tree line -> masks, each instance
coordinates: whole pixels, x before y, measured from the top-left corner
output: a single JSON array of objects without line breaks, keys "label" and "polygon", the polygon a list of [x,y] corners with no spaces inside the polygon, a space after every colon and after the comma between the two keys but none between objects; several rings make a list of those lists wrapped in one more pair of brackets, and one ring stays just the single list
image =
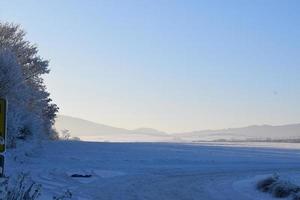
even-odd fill
[{"label": "tree line", "polygon": [[57,138],[57,134],[52,127],[55,121],[55,118],[59,108],[52,100],[48,91],[47,90],[42,76],[49,73],[49,61],[43,58],[39,55],[37,46],[25,39],[26,33],[19,25],[8,23],[4,23],[0,22],[0,97],[7,99],[8,103],[7,124],[7,141],[6,143],[8,147],[16,147],[18,141],[23,140],[53,138]]}]

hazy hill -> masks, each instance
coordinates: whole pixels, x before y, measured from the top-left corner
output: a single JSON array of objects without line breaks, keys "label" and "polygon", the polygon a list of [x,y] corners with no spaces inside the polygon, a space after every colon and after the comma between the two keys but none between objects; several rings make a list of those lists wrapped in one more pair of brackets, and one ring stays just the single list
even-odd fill
[{"label": "hazy hill", "polygon": [[140,128],[132,130],[133,133],[141,133],[149,135],[155,135],[159,136],[163,135],[167,135],[167,133],[165,132],[160,131],[155,129],[149,128]]},{"label": "hazy hill", "polygon": [[186,142],[204,140],[208,141],[217,140],[234,140],[257,139],[291,139],[300,138],[300,124],[295,124],[279,126],[261,125],[263,126],[252,126],[240,128],[234,128],[219,130],[211,130],[197,131],[184,133],[168,134],[164,132],[149,128],[141,128],[133,130],[122,129],[96,123],[73,117],[59,115],[56,121],[55,127],[60,132],[64,129],[68,129],[73,137],[78,137],[84,140],[93,141],[97,141],[132,142],[136,141],[141,142],[147,141],[151,142],[162,141],[188,141]]},{"label": "hazy hill", "polygon": [[163,141],[170,140],[170,136],[163,132],[158,131],[154,129],[147,128],[143,128],[134,130],[130,130],[104,125],[74,117],[59,115],[56,120],[55,127],[58,132],[60,132],[65,129],[70,131],[72,137],[78,137],[83,140],[94,141],[149,141]]},{"label": "hazy hill", "polygon": [[300,138],[300,124],[290,124],[292,125],[273,126],[267,125],[255,126],[251,126],[240,128],[234,128],[219,130],[212,130],[198,131],[183,133],[173,134],[180,138],[188,141],[193,140],[217,140],[222,139],[229,140],[233,140],[256,139],[291,139]]}]

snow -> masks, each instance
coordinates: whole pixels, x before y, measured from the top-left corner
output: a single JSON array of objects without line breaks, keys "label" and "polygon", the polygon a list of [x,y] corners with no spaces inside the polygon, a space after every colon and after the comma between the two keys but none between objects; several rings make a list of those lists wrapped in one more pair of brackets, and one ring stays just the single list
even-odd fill
[{"label": "snow", "polygon": [[[7,152],[6,174],[11,175],[15,174],[19,171],[25,171],[30,172],[34,180],[43,185],[43,189],[41,199],[52,199],[52,195],[59,195],[68,190],[72,192],[74,200],[130,200],[135,199],[160,200],[193,199],[218,200],[231,199],[235,200],[264,199],[268,200],[275,199],[269,194],[256,191],[255,184],[258,179],[269,174],[277,173],[300,185],[300,145],[293,144],[290,148],[286,145],[282,148],[279,144],[270,147],[268,143],[261,143],[257,146],[249,144],[209,143],[187,143],[183,144],[177,143],[111,143],[67,141],[56,141],[54,142],[44,142],[41,148],[34,153],[19,159],[14,159],[13,152]],[[93,175],[89,178],[72,178],[72,174]]]}]

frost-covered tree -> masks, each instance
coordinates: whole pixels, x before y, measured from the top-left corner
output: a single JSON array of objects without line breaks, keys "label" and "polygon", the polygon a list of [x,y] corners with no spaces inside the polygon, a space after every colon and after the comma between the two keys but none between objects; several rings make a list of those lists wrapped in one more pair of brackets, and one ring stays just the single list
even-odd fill
[{"label": "frost-covered tree", "polygon": [[61,131],[61,138],[64,140],[70,140],[71,136],[70,131],[66,129],[65,129]]},{"label": "frost-covered tree", "polygon": [[43,80],[42,75],[49,73],[48,61],[43,59],[39,56],[37,47],[25,39],[25,32],[17,25],[6,23],[0,23],[0,97],[4,97],[8,99],[9,103],[8,122],[8,144],[13,145],[17,138],[21,139],[25,139],[29,137],[41,138],[44,137],[57,137],[52,129],[52,128],[58,109],[57,105],[52,103]]},{"label": "frost-covered tree", "polygon": [[29,98],[27,94],[28,93],[28,89],[24,81],[24,80],[21,68],[17,62],[15,57],[12,53],[7,50],[0,50],[0,97],[5,98],[9,101],[10,106],[8,114],[7,113],[8,127],[8,143],[11,147],[15,141],[14,140],[18,135],[26,123],[27,116],[28,112],[26,110],[24,106],[28,103]]}]

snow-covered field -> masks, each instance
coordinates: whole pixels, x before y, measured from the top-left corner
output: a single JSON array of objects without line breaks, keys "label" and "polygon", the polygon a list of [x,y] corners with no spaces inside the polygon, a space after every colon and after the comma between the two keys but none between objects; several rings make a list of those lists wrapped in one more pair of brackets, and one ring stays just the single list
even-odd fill
[{"label": "snow-covered field", "polygon": [[[261,144],[257,145],[209,143],[195,144],[155,143],[113,143],[58,141],[60,142],[46,142],[34,153],[25,157],[14,159],[11,152],[8,152],[8,160],[6,164],[7,174],[12,175],[20,171],[26,171],[30,172],[34,180],[43,185],[43,194],[40,199],[50,200],[53,195],[61,194],[68,189],[72,192],[74,200],[176,200],[187,200],[191,199],[200,200],[215,200],[273,199],[270,195],[255,190],[255,182],[259,177],[276,172],[280,175],[286,177],[299,184],[300,170],[300,144],[295,144],[281,148],[280,144],[269,146]],[[89,178],[73,178],[69,176],[76,173],[93,175]]]}]

